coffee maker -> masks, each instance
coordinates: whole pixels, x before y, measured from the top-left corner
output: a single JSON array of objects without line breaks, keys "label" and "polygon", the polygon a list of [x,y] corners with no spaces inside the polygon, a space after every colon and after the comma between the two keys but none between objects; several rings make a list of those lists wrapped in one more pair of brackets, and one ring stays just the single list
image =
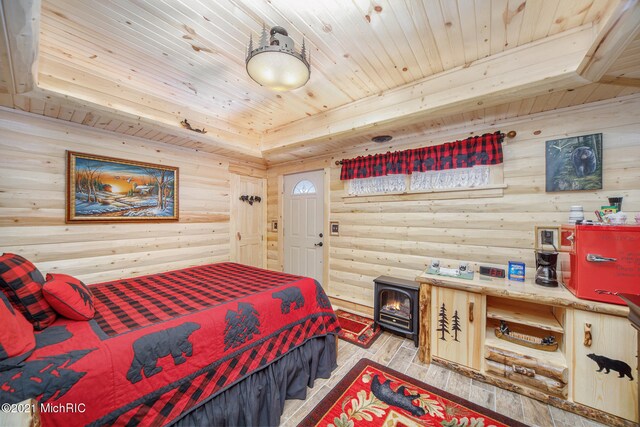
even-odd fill
[{"label": "coffee maker", "polygon": [[558,252],[554,252],[541,250],[536,250],[536,264],[535,283],[542,286],[551,287],[558,287],[557,272],[557,266]]}]

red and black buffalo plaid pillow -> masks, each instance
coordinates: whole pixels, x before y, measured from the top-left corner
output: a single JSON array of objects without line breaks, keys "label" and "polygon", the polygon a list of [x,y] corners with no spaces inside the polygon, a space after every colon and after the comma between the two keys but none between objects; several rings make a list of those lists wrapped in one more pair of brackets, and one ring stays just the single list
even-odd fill
[{"label": "red and black buffalo plaid pillow", "polygon": [[0,287],[14,307],[18,309],[24,316],[28,320],[33,324],[35,329],[40,330],[44,329],[54,321],[56,317],[56,313],[45,300],[42,291],[42,287],[44,283],[44,279],[41,273],[32,263],[20,256],[15,254],[5,253],[0,258]]}]

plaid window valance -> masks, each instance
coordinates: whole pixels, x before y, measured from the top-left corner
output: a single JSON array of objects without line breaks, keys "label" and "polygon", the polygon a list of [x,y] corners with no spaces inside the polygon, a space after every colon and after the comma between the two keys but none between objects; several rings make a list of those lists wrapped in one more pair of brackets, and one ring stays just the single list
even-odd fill
[{"label": "plaid window valance", "polygon": [[505,135],[499,132],[472,137],[467,139],[438,145],[381,154],[362,156],[356,158],[343,160],[340,179],[345,180],[374,177],[396,174],[410,174],[414,172],[420,172],[472,167],[478,165],[492,165],[504,162],[501,143]]}]

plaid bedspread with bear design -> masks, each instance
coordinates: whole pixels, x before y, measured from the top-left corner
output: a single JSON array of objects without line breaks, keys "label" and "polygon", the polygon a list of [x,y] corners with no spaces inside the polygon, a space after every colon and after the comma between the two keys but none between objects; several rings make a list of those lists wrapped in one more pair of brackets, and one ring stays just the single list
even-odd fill
[{"label": "plaid bedspread with bear design", "polygon": [[312,279],[230,263],[220,263],[89,286],[95,298],[96,317],[88,322],[59,319],[51,326],[37,335],[37,349],[20,367],[0,373],[0,392],[3,402],[16,403],[35,396],[41,404],[44,426],[89,425],[165,425],[199,404],[314,337],[337,333],[339,329],[337,319],[321,286]]}]

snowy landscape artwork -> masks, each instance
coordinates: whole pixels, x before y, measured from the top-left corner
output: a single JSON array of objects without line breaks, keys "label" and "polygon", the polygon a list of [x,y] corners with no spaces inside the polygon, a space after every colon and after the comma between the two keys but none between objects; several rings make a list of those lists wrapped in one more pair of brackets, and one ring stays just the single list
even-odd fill
[{"label": "snowy landscape artwork", "polygon": [[155,221],[178,220],[178,168],[80,153],[68,152],[67,185],[67,222],[104,221]]}]

